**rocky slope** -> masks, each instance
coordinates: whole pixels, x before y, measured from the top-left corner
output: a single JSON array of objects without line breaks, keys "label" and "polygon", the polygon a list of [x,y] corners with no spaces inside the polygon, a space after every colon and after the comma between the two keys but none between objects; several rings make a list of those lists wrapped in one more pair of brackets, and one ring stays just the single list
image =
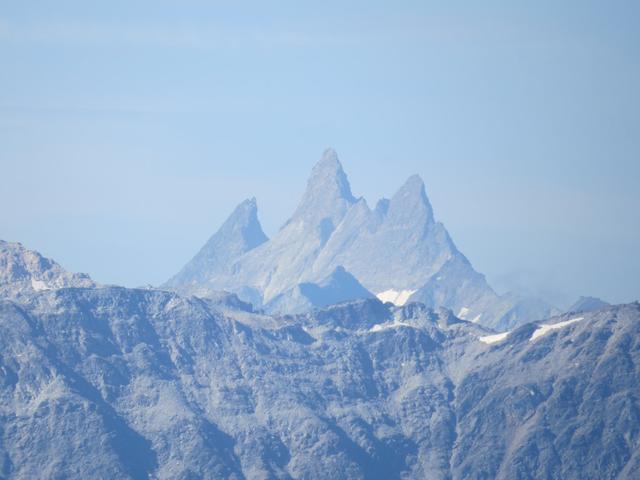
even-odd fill
[{"label": "rocky slope", "polygon": [[459,319],[446,309],[433,310],[415,302],[398,308],[372,299],[341,304],[302,315],[271,316],[254,313],[223,296],[211,301],[165,291],[103,287],[64,286],[3,296],[0,305],[0,477],[13,479],[52,478],[252,478],[276,478],[585,479],[633,479],[640,475],[640,307],[638,303],[561,316],[500,334]]}]

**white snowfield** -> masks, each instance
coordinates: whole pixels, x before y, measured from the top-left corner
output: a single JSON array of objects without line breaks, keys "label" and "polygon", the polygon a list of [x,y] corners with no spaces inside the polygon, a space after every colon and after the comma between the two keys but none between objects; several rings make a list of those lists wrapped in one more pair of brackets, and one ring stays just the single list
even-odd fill
[{"label": "white snowfield", "polygon": [[35,291],[39,291],[50,290],[50,289],[45,282],[41,280],[37,280],[33,278],[32,277],[31,282],[32,287]]},{"label": "white snowfield", "polygon": [[465,306],[466,307],[461,307],[461,308],[456,316],[462,320],[469,321],[473,323],[478,323],[482,315],[483,314],[479,314],[474,317],[475,318],[469,319],[468,317],[471,312],[470,308]]},{"label": "white snowfield", "polygon": [[540,325],[538,329],[536,329],[529,340],[530,341],[534,341],[537,339],[553,330],[559,329],[561,328],[580,321],[583,320],[583,317],[579,317],[573,319],[549,325],[545,324],[546,325]]},{"label": "white snowfield", "polygon": [[390,302],[397,306],[403,306],[409,299],[417,290],[404,290],[398,291],[393,289],[389,289],[384,291],[377,294],[376,297],[384,303]]},{"label": "white snowfield", "polygon": [[395,328],[404,327],[414,328],[410,324],[403,322],[396,321],[396,322],[391,323],[377,324],[370,328],[369,332],[373,333]]},{"label": "white snowfield", "polygon": [[486,344],[491,344],[496,343],[502,341],[507,338],[510,332],[509,331],[501,333],[487,336],[484,336],[477,338],[482,342]]},{"label": "white snowfield", "polygon": [[[546,324],[540,325],[533,333],[529,340],[530,342],[534,341],[543,336],[551,331],[556,330],[580,321],[584,319],[584,317],[580,317],[553,324]],[[486,344],[493,344],[505,340],[511,332],[509,331],[487,336],[478,337],[478,340]]]}]

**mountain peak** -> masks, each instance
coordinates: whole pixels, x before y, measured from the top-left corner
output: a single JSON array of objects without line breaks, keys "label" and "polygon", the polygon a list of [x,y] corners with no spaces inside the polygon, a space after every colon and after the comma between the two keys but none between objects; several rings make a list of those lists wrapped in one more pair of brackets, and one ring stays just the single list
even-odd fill
[{"label": "mountain peak", "polygon": [[341,163],[335,150],[331,148],[327,148],[323,153],[322,157],[314,166],[308,181],[307,192],[311,191],[314,193],[318,188],[327,189],[326,194],[333,194],[339,197],[353,202],[355,199],[352,194],[348,180]]},{"label": "mountain peak", "polygon": [[241,220],[250,221],[255,214],[257,220],[257,202],[255,197],[251,197],[244,200],[236,206],[232,213],[225,222],[226,224],[233,220]]},{"label": "mountain peak", "polygon": [[424,180],[417,174],[413,174],[408,178],[398,192],[398,193],[407,196],[412,195],[418,195],[427,202]]},{"label": "mountain peak", "polygon": [[0,293],[12,297],[20,295],[26,291],[37,291],[71,287],[92,287],[97,286],[87,274],[68,272],[53,260],[45,257],[35,250],[29,250],[19,243],[6,242],[0,239]]},{"label": "mountain peak", "polygon": [[245,200],[239,204],[215,234],[206,243],[190,262],[186,264],[180,272],[163,285],[173,287],[186,283],[205,282],[224,271],[231,263],[245,253],[259,246],[268,240],[263,231],[257,216],[257,203],[254,196]]},{"label": "mountain peak", "polygon": [[579,312],[594,311],[605,307],[610,305],[609,303],[601,299],[596,297],[586,296],[581,296],[572,306],[567,309],[567,312]]},{"label": "mountain peak", "polygon": [[335,150],[328,148],[324,152],[321,158],[314,166],[308,181],[306,190],[293,218],[304,217],[314,222],[326,219],[330,220],[335,227],[350,206],[356,202],[356,198],[352,195],[349,183]]},{"label": "mountain peak", "polygon": [[246,199],[237,206],[239,207],[237,208],[242,207],[249,209],[253,209],[257,210],[257,201],[255,196],[250,198]]},{"label": "mountain peak", "polygon": [[415,224],[419,214],[428,223],[433,222],[433,214],[431,206],[426,193],[424,182],[419,175],[415,174],[410,176],[392,198],[389,204],[388,214],[390,218],[406,223]]},{"label": "mountain peak", "polygon": [[337,153],[334,148],[328,147],[323,152],[323,153],[321,160],[317,163],[319,164],[325,162],[338,163],[336,164],[340,165],[340,161],[339,161]]},{"label": "mountain peak", "polygon": [[220,230],[230,232],[237,231],[244,242],[247,249],[252,249],[264,242],[268,239],[263,231],[257,216],[257,202],[255,197],[251,197],[240,203],[223,225]]}]

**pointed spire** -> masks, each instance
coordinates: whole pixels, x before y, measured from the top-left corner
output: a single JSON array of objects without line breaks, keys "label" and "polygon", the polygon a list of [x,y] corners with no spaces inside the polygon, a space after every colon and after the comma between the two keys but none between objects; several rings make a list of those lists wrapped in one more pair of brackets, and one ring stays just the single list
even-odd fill
[{"label": "pointed spire", "polygon": [[327,148],[323,153],[322,157],[313,167],[307,186],[307,193],[311,190],[323,189],[326,194],[336,194],[341,198],[351,201],[356,201],[352,194],[348,180],[335,150],[331,148]]},{"label": "pointed spire", "polygon": [[305,192],[299,205],[292,218],[304,217],[313,223],[327,218],[331,220],[334,226],[338,223],[350,206],[357,201],[352,194],[348,180],[336,153],[333,149],[329,148],[324,151],[321,159],[315,164],[310,175]]},{"label": "pointed spire", "polygon": [[222,274],[229,265],[243,254],[259,246],[268,240],[263,231],[257,216],[257,203],[254,196],[241,202],[218,230],[206,243],[190,262],[185,265],[179,273],[166,282],[163,286],[174,287],[199,282],[206,282],[218,275]]},{"label": "pointed spire", "polygon": [[412,175],[407,180],[391,199],[389,205],[387,218],[394,222],[411,223],[419,223],[419,217],[423,217],[423,220],[428,223],[433,222],[433,215],[432,208],[426,194],[424,182],[419,175]]},{"label": "pointed spire", "polygon": [[410,176],[399,190],[394,196],[394,200],[398,197],[412,197],[419,198],[422,202],[428,203],[428,200],[426,194],[424,182],[420,176],[416,174]]},{"label": "pointed spire", "polygon": [[255,216],[257,220],[257,202],[255,196],[250,198],[246,199],[239,204],[237,206],[225,222],[225,225],[229,223],[235,223],[236,220],[243,219],[245,218],[250,219]]},{"label": "pointed spire", "polygon": [[227,235],[234,231],[238,233],[244,244],[247,250],[252,249],[268,240],[263,231],[257,216],[257,202],[255,196],[245,200],[238,205],[222,226],[216,235],[222,233]]}]

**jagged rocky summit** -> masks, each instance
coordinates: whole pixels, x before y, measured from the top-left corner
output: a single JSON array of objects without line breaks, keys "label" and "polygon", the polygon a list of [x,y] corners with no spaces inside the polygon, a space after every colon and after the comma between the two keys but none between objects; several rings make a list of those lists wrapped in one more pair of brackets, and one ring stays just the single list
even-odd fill
[{"label": "jagged rocky summit", "polygon": [[80,273],[70,273],[63,269],[59,264],[35,251],[27,249],[19,243],[14,243],[0,240],[0,297],[18,299],[31,293],[39,291],[68,287],[92,287],[96,285],[88,275]]},{"label": "jagged rocky summit", "polygon": [[461,317],[490,327],[506,329],[518,324],[547,317],[559,311],[539,299],[523,298],[513,294],[500,296],[493,291],[482,274],[476,272],[469,261],[457,248],[442,223],[436,221],[421,178],[412,175],[391,199],[381,199],[372,210],[364,198],[355,198],[335,150],[327,149],[313,169],[304,194],[295,212],[272,239],[267,239],[259,223],[255,199],[243,202],[190,262],[163,286],[185,294],[206,296],[220,290],[228,290],[268,312],[295,313],[327,305],[314,294],[308,295],[302,291],[317,290],[340,268],[347,274],[332,281],[332,289],[343,293],[332,297],[346,300],[376,296],[382,300],[401,305],[409,301],[418,301],[428,306],[450,308]]},{"label": "jagged rocky summit", "polygon": [[[212,299],[160,290],[99,286],[18,245],[3,243],[0,257],[0,479],[100,478],[145,479],[471,479],[635,479],[640,477],[640,304],[609,306],[596,311],[566,314],[499,333],[456,317],[451,311],[412,302],[400,307],[374,298],[347,302],[296,315],[274,316],[256,313],[229,294]],[[346,270],[339,270],[322,286],[330,290],[332,278],[346,276]],[[27,288],[32,281],[47,281],[47,288]]]}]

